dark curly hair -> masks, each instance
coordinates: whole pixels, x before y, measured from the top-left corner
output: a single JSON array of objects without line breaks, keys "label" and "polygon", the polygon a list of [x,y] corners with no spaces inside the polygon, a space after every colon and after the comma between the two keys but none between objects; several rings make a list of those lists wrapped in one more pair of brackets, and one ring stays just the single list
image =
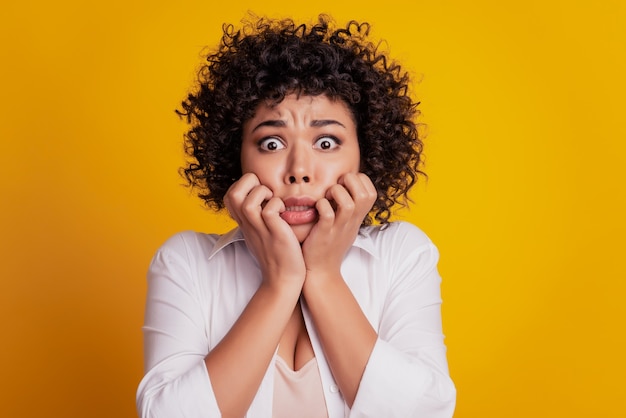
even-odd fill
[{"label": "dark curly hair", "polygon": [[185,136],[185,150],[190,159],[181,172],[191,187],[199,189],[198,195],[210,207],[219,210],[224,208],[223,198],[228,189],[242,174],[240,162],[241,141],[244,123],[252,117],[260,101],[281,102],[287,94],[322,95],[345,102],[354,115],[360,149],[361,171],[370,177],[378,192],[378,198],[363,224],[370,224],[373,218],[383,224],[388,222],[393,204],[407,205],[407,193],[421,174],[423,144],[415,120],[418,115],[417,105],[408,94],[409,76],[368,38],[370,24],[351,21],[343,28],[337,28],[328,16],[319,15],[317,23],[297,25],[292,19],[274,20],[259,18],[245,22],[241,30],[225,24],[219,48],[207,56],[207,63],[200,68],[197,89],[188,96],[177,113],[191,125]]}]

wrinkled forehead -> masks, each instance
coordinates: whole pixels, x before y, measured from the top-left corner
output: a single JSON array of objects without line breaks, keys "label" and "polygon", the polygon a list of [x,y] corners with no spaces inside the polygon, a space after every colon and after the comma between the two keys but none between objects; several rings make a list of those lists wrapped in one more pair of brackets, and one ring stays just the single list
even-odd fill
[{"label": "wrinkled forehead", "polygon": [[279,96],[274,96],[266,97],[257,101],[246,118],[246,123],[258,115],[259,112],[275,111],[277,115],[280,114],[285,100],[295,101],[302,106],[314,106],[317,102],[321,102],[316,98],[320,98],[324,101],[327,100],[334,105],[339,105],[346,110],[354,124],[357,125],[356,109],[338,95],[332,95],[326,92],[315,94],[310,94],[302,90],[293,90]]}]

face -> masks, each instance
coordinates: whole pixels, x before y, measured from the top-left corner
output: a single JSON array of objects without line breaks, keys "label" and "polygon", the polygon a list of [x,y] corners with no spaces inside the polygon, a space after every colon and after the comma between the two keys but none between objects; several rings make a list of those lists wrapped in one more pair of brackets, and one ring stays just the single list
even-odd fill
[{"label": "face", "polygon": [[253,118],[244,124],[241,155],[242,173],[254,173],[263,185],[267,186],[275,196],[283,200],[286,210],[280,215],[293,229],[300,242],[304,241],[317,220],[315,203],[326,195],[326,191],[332,186],[340,182],[343,175],[347,173],[358,173],[360,165],[360,154],[355,122],[350,111],[345,103],[339,100],[332,100],[324,96],[302,96],[290,95],[274,107],[261,102]]}]

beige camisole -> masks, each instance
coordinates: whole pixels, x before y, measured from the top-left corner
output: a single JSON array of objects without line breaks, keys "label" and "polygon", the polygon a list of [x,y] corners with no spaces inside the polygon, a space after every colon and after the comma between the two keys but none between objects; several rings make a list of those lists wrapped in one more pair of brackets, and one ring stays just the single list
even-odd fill
[{"label": "beige camisole", "polygon": [[275,367],[273,409],[272,418],[326,418],[328,417],[320,374],[318,368],[317,361],[315,356],[297,371],[292,370],[280,356],[276,356]]}]

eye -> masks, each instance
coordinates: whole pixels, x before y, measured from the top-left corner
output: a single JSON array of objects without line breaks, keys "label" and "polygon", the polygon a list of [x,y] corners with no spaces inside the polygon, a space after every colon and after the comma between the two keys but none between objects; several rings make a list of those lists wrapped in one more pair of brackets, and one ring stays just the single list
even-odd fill
[{"label": "eye", "polygon": [[332,136],[323,136],[316,140],[314,144],[314,148],[324,150],[331,150],[337,147],[341,144],[340,140]]},{"label": "eye", "polygon": [[266,137],[268,138],[263,138],[258,144],[259,148],[264,151],[268,151],[271,152],[286,148],[285,147],[284,144],[276,137]]}]

